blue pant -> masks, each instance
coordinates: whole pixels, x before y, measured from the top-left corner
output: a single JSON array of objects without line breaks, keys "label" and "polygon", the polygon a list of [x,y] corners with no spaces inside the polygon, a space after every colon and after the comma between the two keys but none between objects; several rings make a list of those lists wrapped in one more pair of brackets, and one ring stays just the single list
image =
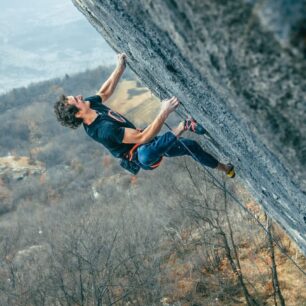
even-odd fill
[{"label": "blue pant", "polygon": [[212,168],[216,168],[218,165],[218,161],[212,156],[203,150],[199,144],[195,141],[190,139],[184,138],[178,138],[171,132],[167,132],[161,136],[157,136],[148,143],[147,143],[138,147],[137,152],[138,163],[143,169],[148,170],[150,169],[150,166],[159,161],[162,156],[171,157],[188,155],[192,157],[203,165]]}]

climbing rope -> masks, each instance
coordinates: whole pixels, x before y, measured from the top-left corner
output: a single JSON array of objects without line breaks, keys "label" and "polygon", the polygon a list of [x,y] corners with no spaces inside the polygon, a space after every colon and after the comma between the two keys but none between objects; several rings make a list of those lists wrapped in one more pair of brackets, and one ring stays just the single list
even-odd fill
[{"label": "climbing rope", "polygon": [[[226,187],[225,182],[224,184],[207,169],[202,165],[198,159],[188,147],[178,138],[178,141],[183,145],[193,158],[201,164],[205,172],[212,178],[213,178],[216,183],[217,187],[226,192],[230,197],[235,202],[254,219],[260,227],[264,230],[267,235],[269,235],[268,231],[265,227],[256,217],[250,210],[245,207],[241,201],[234,196],[232,192],[229,191]],[[304,271],[298,263],[289,255],[286,252],[283,248],[279,243],[279,242],[274,239],[274,237],[272,237],[272,239],[275,244],[279,249],[296,267],[296,268],[306,276],[306,271]],[[164,125],[171,131],[172,131],[171,127],[165,122],[164,121]],[[180,114],[176,112],[181,118],[183,117]],[[209,138],[212,139],[211,135]]]}]

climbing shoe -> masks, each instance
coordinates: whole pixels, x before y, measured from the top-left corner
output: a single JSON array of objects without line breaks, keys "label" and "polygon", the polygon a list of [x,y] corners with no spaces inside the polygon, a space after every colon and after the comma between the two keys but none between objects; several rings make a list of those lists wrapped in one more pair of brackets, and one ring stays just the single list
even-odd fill
[{"label": "climbing shoe", "polygon": [[235,176],[235,172],[234,167],[233,165],[229,163],[228,165],[227,163],[228,171],[226,173],[227,176],[231,178],[234,178]]},{"label": "climbing shoe", "polygon": [[195,133],[201,135],[205,135],[203,134],[207,133],[207,132],[204,127],[200,124],[194,119],[193,118],[189,118],[184,121],[184,129]]}]

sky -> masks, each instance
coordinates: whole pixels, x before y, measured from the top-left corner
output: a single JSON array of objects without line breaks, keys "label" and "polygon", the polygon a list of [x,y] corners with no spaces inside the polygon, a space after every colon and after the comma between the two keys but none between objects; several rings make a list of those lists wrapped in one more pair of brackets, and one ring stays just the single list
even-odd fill
[{"label": "sky", "polygon": [[102,65],[110,65],[116,62],[115,52],[109,47],[102,37],[76,8],[70,0],[0,0],[0,94],[7,92],[12,89],[28,85],[32,83],[70,74],[79,72]]}]

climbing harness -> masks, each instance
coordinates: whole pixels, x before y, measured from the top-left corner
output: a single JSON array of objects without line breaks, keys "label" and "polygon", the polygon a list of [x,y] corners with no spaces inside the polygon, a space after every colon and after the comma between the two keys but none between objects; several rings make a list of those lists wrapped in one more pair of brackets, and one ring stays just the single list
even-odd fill
[{"label": "climbing harness", "polygon": [[122,167],[128,171],[135,175],[139,172],[141,168],[145,170],[153,170],[159,166],[161,164],[163,157],[161,157],[158,161],[153,164],[148,166],[140,164],[138,161],[137,156],[137,148],[142,144],[135,144],[124,156],[121,160],[120,165]]}]

